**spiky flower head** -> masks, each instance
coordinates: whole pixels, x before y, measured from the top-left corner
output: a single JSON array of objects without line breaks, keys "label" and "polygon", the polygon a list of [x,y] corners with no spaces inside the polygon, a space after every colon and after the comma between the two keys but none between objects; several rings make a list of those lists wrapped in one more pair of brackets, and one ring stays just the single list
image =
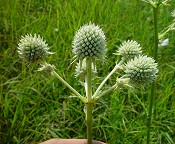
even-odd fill
[{"label": "spiky flower head", "polygon": [[99,28],[99,26],[97,26],[91,23],[90,23],[81,27],[76,33],[74,37],[73,44],[72,48],[73,47],[72,51],[76,58],[83,59],[88,57],[95,58],[102,58],[106,52],[106,45],[105,36],[102,30],[102,29]]},{"label": "spiky flower head", "polygon": [[33,37],[31,34],[27,34],[24,36],[22,36],[19,42],[18,47],[18,51],[19,57],[23,59],[25,61],[31,63],[29,62],[34,62],[39,60],[43,58],[43,56],[47,55],[48,54],[53,54],[50,52],[48,52],[49,48],[48,45],[44,39],[43,41],[43,37],[42,39],[39,34],[38,37],[35,33]]},{"label": "spiky flower head", "polygon": [[141,84],[143,85],[148,84],[154,81],[156,77],[156,75],[158,71],[157,67],[157,63],[155,63],[155,60],[150,57],[139,55],[141,56],[136,57],[133,59],[132,59],[126,63],[125,68],[126,77],[130,78],[130,82],[134,84]]},{"label": "spiky flower head", "polygon": [[118,49],[116,54],[119,55],[123,56],[124,58],[129,59],[134,58],[134,57],[142,54],[142,52],[140,44],[139,45],[136,41],[132,40],[127,40],[129,41],[124,41],[119,47],[119,49]]}]

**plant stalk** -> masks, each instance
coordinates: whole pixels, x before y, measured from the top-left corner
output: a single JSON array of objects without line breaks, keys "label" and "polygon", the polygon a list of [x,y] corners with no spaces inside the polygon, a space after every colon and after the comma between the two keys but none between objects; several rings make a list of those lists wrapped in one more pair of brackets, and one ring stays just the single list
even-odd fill
[{"label": "plant stalk", "polygon": [[120,62],[121,63],[116,64],[112,71],[109,73],[99,86],[95,92],[93,96],[93,98],[96,98],[97,97],[99,92],[108,79],[116,72],[116,70],[121,68],[121,64],[125,61],[124,60],[123,58]]},{"label": "plant stalk", "polygon": [[52,71],[52,74],[55,76],[65,85],[79,98],[84,102],[86,102],[85,98],[79,93],[71,86],[61,77],[54,71]]},{"label": "plant stalk", "polygon": [[[147,120],[147,144],[150,144],[150,136],[151,126],[152,116],[153,110],[154,100],[156,87],[156,83],[154,81],[151,86],[150,102],[149,105],[149,112]],[[154,48],[154,54],[153,56],[156,61],[157,61],[158,45],[158,27],[157,20],[158,6],[154,6],[156,7],[153,7],[154,19],[154,45],[155,43]]]},{"label": "plant stalk", "polygon": [[87,134],[88,144],[92,144],[92,122],[93,122],[92,120],[93,116],[92,111],[93,107],[92,98],[92,59],[90,58],[86,58],[86,60],[87,74],[85,78],[86,86],[86,94],[87,98],[86,109],[86,116],[87,130]]}]

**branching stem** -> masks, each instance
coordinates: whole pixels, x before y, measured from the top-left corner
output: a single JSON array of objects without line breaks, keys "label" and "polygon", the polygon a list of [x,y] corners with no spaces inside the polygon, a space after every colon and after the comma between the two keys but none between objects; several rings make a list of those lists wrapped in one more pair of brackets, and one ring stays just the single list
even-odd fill
[{"label": "branching stem", "polygon": [[114,68],[106,77],[99,86],[92,97],[94,98],[98,97],[99,92],[103,86],[106,82],[111,76],[113,74],[117,71],[116,70],[121,68],[121,64],[125,61],[124,60],[123,58],[120,62],[121,63],[116,64]]}]

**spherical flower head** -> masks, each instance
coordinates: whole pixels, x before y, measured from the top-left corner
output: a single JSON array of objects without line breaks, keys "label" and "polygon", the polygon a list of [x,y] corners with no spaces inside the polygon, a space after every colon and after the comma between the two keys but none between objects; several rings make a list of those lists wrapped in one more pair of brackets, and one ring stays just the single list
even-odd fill
[{"label": "spherical flower head", "polygon": [[105,36],[102,30],[102,29],[98,28],[100,27],[93,24],[89,23],[81,27],[76,33],[74,37],[73,43],[73,47],[72,51],[76,58],[83,59],[88,57],[95,58],[103,58],[103,57],[106,52],[106,45]]},{"label": "spherical flower head", "polygon": [[117,50],[117,54],[123,56],[124,58],[129,59],[134,58],[134,57],[142,54],[142,52],[140,44],[139,45],[136,41],[132,40],[127,40],[129,41],[124,41],[119,47],[118,52]]},{"label": "spherical flower head", "polygon": [[38,37],[35,33],[33,37],[31,34],[27,34],[24,36],[22,36],[19,42],[18,47],[18,51],[19,57],[23,59],[25,61],[31,63],[29,62],[34,62],[39,60],[43,58],[43,56],[49,54],[53,54],[50,52],[48,52],[49,48],[48,45],[44,39],[43,41],[43,37],[42,39],[39,34]]},{"label": "spherical flower head", "polygon": [[157,72],[158,72],[157,65],[157,63],[155,63],[155,60],[149,57],[140,55],[141,56],[136,57],[133,59],[132,59],[126,63],[125,68],[126,77],[130,78],[130,82],[134,84],[140,84],[145,85],[151,83],[155,80]]}]

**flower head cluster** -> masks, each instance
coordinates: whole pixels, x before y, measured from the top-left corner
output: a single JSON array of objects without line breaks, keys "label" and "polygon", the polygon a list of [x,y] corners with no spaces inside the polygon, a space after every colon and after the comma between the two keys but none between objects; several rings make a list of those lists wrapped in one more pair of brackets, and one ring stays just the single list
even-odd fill
[{"label": "flower head cluster", "polygon": [[143,84],[143,85],[153,82],[155,80],[157,72],[158,72],[157,65],[157,63],[155,63],[155,60],[149,57],[140,55],[141,56],[135,57],[136,58],[130,60],[130,61],[126,63],[125,68],[126,77],[130,78],[130,82],[134,84]]},{"label": "flower head cluster", "polygon": [[116,54],[120,55],[127,59],[129,59],[134,58],[134,57],[142,54],[142,49],[141,51],[140,43],[139,45],[136,41],[130,40],[126,41],[125,41],[120,45],[118,50]]},{"label": "flower head cluster", "polygon": [[34,62],[40,60],[38,59],[42,59],[43,56],[49,54],[53,54],[50,52],[48,52],[49,48],[48,45],[43,38],[41,38],[39,34],[38,37],[35,33],[33,37],[31,34],[27,34],[27,35],[21,37],[20,41],[18,45],[18,51],[19,57],[25,60],[25,61],[31,63],[29,62]]},{"label": "flower head cluster", "polygon": [[83,59],[88,57],[95,58],[102,58],[106,51],[106,45],[105,36],[102,30],[102,29],[99,28],[99,26],[94,26],[96,25],[90,23],[83,26],[76,32],[73,42],[73,49],[72,51],[76,58]]}]

